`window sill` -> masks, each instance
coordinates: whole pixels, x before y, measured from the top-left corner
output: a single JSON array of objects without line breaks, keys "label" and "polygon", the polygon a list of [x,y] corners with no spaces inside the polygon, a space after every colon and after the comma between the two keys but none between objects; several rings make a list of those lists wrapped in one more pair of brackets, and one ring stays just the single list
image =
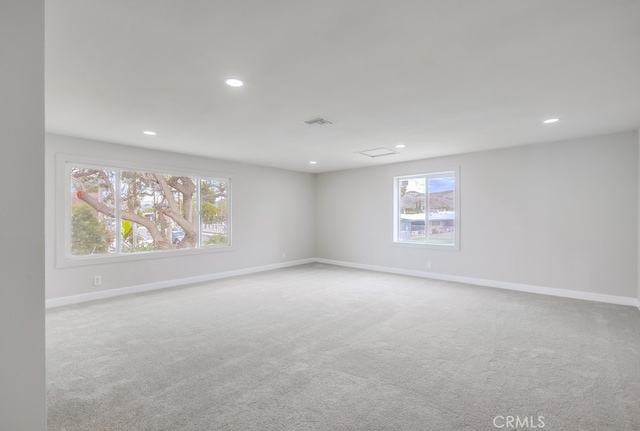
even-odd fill
[{"label": "window sill", "polygon": [[57,259],[56,268],[74,267],[92,265],[108,264],[135,261],[169,258],[173,258],[181,256],[187,256],[235,251],[235,247],[231,246],[219,246],[193,249],[178,249],[147,252],[139,252],[126,254],[110,255],[99,255],[77,256],[72,257],[68,256],[62,256]]},{"label": "window sill", "polygon": [[448,252],[455,251],[460,251],[460,247],[459,244],[450,245],[448,244],[422,243],[399,242],[395,241],[391,243],[391,247],[408,248],[406,249],[423,250],[444,251]]}]

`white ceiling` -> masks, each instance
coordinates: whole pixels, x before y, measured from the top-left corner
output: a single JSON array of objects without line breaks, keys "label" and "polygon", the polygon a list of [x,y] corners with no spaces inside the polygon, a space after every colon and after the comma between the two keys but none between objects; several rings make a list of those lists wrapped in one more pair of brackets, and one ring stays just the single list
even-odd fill
[{"label": "white ceiling", "polygon": [[[640,1],[636,0],[272,0],[46,0],[46,125],[50,132],[309,172],[320,172],[636,129],[640,128]],[[381,147],[393,148],[401,142],[407,146],[393,155],[371,159],[356,152]],[[330,120],[332,125],[310,126],[304,121],[320,116]],[[242,88],[227,87],[223,80],[234,76],[246,82]],[[542,119],[561,117],[557,124],[542,124]],[[146,129],[158,132],[154,138],[141,134]]]}]

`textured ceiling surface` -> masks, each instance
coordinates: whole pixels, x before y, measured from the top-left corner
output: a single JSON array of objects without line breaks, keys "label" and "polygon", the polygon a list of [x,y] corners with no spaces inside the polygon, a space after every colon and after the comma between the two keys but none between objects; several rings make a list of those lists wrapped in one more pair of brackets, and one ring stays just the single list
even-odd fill
[{"label": "textured ceiling surface", "polygon": [[[46,0],[46,124],[49,132],[308,172],[320,172],[630,130],[640,128],[640,2],[636,0],[486,0],[436,1],[432,0],[356,1],[246,0],[186,1],[164,0]],[[393,149],[397,154],[372,158],[357,153],[381,147]],[[245,86],[233,89],[223,82],[232,76],[244,80]],[[332,124],[305,124],[320,116]],[[546,118],[561,118],[556,124],[542,124]],[[156,136],[143,135],[144,129],[158,132]]]}]

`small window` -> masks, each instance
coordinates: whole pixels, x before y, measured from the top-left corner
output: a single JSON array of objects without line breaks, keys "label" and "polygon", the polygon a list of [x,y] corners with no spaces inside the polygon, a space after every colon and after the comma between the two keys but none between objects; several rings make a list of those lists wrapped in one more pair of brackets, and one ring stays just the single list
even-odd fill
[{"label": "small window", "polygon": [[418,244],[459,248],[459,208],[457,170],[452,171],[395,177],[395,214],[394,241],[398,243]]}]

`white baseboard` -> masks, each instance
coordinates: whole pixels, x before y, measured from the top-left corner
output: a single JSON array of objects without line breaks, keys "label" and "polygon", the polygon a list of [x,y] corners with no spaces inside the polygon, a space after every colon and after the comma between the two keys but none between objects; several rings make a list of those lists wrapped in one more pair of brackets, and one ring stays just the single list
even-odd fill
[{"label": "white baseboard", "polygon": [[208,274],[200,276],[169,280],[164,281],[94,292],[45,300],[45,307],[50,308],[119,296],[173,287],[204,282],[237,276],[244,275],[316,262],[314,258],[286,262],[217,273]]},{"label": "white baseboard", "polygon": [[435,273],[397,268],[318,258],[310,258],[287,262],[267,265],[186,278],[169,280],[70,296],[46,300],[45,307],[50,308],[125,295],[191,284],[244,275],[316,262],[320,263],[367,270],[439,280],[457,282],[482,286],[554,296],[637,307],[640,311],[640,300],[635,298],[561,289],[507,282]]},{"label": "white baseboard", "polygon": [[421,271],[348,262],[320,258],[316,258],[315,261],[320,263],[395,274],[463,283],[496,288],[532,293],[577,299],[621,305],[634,306],[640,310],[640,300],[636,298],[569,290],[516,283],[482,279],[470,277],[458,276]]}]

